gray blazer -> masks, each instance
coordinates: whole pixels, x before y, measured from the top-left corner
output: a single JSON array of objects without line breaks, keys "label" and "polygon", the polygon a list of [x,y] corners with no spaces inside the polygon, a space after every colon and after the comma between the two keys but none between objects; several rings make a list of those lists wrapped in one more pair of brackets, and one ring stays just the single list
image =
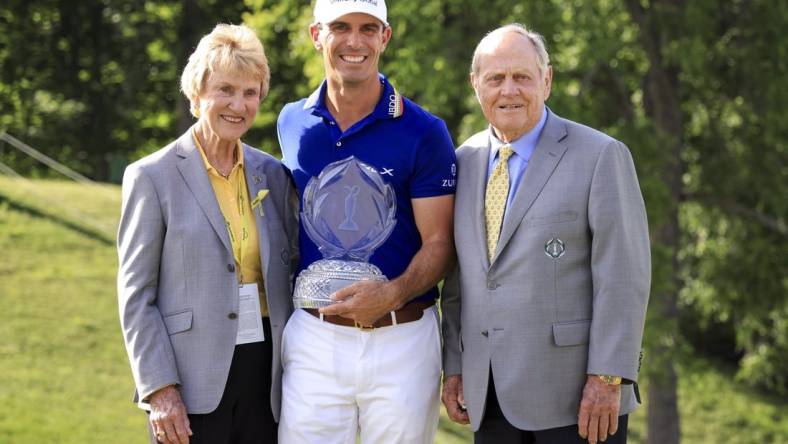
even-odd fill
[{"label": "gray blazer", "polygon": [[[143,400],[156,390],[168,384],[179,384],[183,400],[190,414],[210,413],[218,406],[224,390],[235,345],[239,297],[234,258],[228,232],[201,156],[189,130],[168,146],[130,165],[124,174],[122,207],[118,238],[119,269],[118,278],[118,298],[121,325],[136,387],[135,400],[143,408],[150,408]],[[272,190],[263,202],[264,216],[256,214],[264,281],[271,323],[273,351],[271,402],[274,418],[278,421],[281,396],[281,377],[280,348],[282,331],[292,311],[291,280],[297,258],[294,242],[297,235],[292,182],[280,162],[271,156],[243,144],[246,179],[250,197],[256,197],[258,190],[266,188]]]},{"label": "gray blazer", "polygon": [[[539,141],[504,219],[499,242],[491,264],[488,260],[484,222],[484,200],[489,154],[489,130],[470,137],[458,150],[458,186],[455,201],[455,240],[458,258],[457,268],[447,277],[442,297],[445,375],[461,374],[472,427],[478,431],[484,411],[490,369],[502,411],[510,423],[523,430],[539,430],[575,424],[587,373],[618,375],[632,381],[637,381],[643,328],[650,283],[650,252],[646,213],[629,149],[607,135],[550,113]],[[635,403],[631,385],[622,388],[621,414],[633,411]],[[557,258],[547,255],[548,248]]]}]

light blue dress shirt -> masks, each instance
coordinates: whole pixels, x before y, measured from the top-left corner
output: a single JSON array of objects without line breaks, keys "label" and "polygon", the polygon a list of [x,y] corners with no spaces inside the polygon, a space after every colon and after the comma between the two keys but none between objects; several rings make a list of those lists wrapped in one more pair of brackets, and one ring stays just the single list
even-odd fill
[{"label": "light blue dress shirt", "polygon": [[[506,208],[509,208],[523,176],[532,154],[538,142],[547,118],[548,108],[544,105],[541,117],[535,127],[514,141],[510,142],[514,152],[508,160],[509,178],[509,192],[507,200]],[[491,151],[489,159],[487,176],[488,180],[498,161],[498,154],[500,147],[505,144],[495,136],[492,130],[490,132],[490,147]]]}]

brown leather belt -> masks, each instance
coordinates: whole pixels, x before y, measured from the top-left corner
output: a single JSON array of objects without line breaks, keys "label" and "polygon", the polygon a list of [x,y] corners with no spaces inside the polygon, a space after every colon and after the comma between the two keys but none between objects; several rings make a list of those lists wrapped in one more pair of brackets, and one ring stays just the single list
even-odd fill
[{"label": "brown leather belt", "polygon": [[[383,327],[411,322],[421,319],[425,310],[435,304],[435,300],[428,302],[414,302],[406,305],[400,309],[383,316],[370,326],[363,326],[356,323],[354,319],[344,317],[337,315],[323,315],[322,321],[341,326],[354,327],[364,330],[370,330]],[[317,309],[309,308],[303,310],[320,319],[320,314]]]}]

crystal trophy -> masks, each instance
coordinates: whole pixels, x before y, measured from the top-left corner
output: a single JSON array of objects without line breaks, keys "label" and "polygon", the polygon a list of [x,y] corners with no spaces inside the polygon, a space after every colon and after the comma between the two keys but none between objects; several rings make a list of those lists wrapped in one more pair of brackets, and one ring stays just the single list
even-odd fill
[{"label": "crystal trophy", "polygon": [[327,165],[318,176],[310,179],[304,192],[301,219],[307,234],[317,246],[323,257],[301,272],[296,279],[293,299],[295,308],[317,308],[332,305],[331,294],[355,282],[362,281],[384,281],[388,280],[378,267],[368,262],[371,255],[388,237],[396,225],[396,196],[392,187],[383,181],[376,169],[352,156]]}]

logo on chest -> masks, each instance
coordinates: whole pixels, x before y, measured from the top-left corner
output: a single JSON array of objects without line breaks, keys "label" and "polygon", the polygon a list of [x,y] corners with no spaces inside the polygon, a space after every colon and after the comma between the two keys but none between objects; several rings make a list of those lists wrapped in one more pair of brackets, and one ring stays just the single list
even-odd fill
[{"label": "logo on chest", "polygon": [[549,257],[553,259],[557,259],[564,255],[566,248],[565,243],[559,238],[555,237],[548,240],[545,244],[545,254]]}]

